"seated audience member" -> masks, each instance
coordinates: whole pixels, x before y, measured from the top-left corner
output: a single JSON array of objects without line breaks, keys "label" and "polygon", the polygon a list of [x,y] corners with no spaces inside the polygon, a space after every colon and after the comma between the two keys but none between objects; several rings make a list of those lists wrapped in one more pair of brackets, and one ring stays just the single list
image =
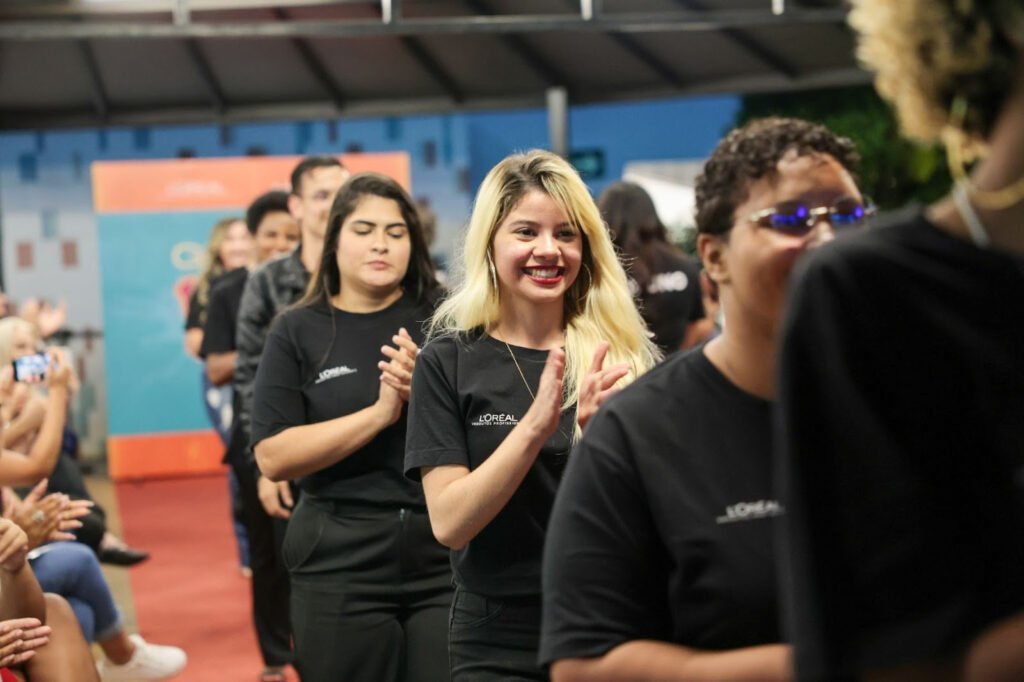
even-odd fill
[{"label": "seated audience member", "polygon": [[699,282],[700,268],[689,256],[668,241],[668,232],[659,217],[652,199],[642,187],[633,183],[620,181],[612,184],[599,197],[597,204],[630,277],[630,284],[644,318],[654,335],[652,340],[667,354],[690,347],[705,339],[712,329],[713,322],[705,318]]},{"label": "seated audience member", "polygon": [[[73,502],[65,495],[44,495],[45,485],[39,484],[22,500],[4,499],[2,507],[9,520],[25,532],[28,557],[34,575],[42,589],[65,597],[73,609],[86,640],[97,642],[108,658],[100,664],[104,680],[157,680],[172,676],[184,667],[186,660],[184,652],[178,648],[149,644],[137,635],[128,635],[124,630],[120,615],[94,552],[82,544],[73,542],[70,533],[81,524],[77,520],[91,503],[81,501]],[[63,404],[62,394],[72,375],[60,349],[50,348],[51,360],[45,379],[48,392]],[[55,432],[64,414],[57,419],[47,414],[40,432]],[[0,459],[0,484],[5,483],[4,475],[11,459],[5,450]]]},{"label": "seated audience member", "polygon": [[[10,362],[40,352],[40,338],[31,324],[17,317],[0,318],[0,416],[7,425],[4,433],[8,457],[0,462],[3,484],[27,489],[43,478],[49,479],[49,490],[66,493],[75,498],[91,500],[78,464],[63,448],[69,402],[78,384],[73,372],[66,385],[44,396],[35,385],[14,381]],[[95,551],[102,562],[126,566],[134,565],[148,558],[149,553],[129,547],[119,538],[107,530],[104,510],[94,503],[89,514],[82,518],[83,526],[76,535],[76,540],[87,545]],[[50,425],[44,436],[43,424]]]},{"label": "seated audience member", "polygon": [[852,143],[821,126],[796,119],[764,119],[729,133],[714,150],[696,184],[698,247],[708,275],[719,286],[726,322],[722,334],[700,347],[667,360],[612,398],[593,419],[572,455],[552,512],[544,554],[541,663],[549,665],[553,681],[656,680],[735,682],[784,682],[792,678],[791,653],[781,629],[774,546],[775,517],[783,513],[772,492],[772,403],[774,399],[777,332],[790,270],[804,253],[834,238],[835,231],[860,225],[867,211],[852,174],[857,159]]},{"label": "seated audience member", "polygon": [[34,682],[99,682],[98,673],[90,651],[68,603],[57,595],[43,594],[26,560],[29,549],[28,537],[22,529],[10,520],[0,518],[0,679]]},{"label": "seated audience member", "polygon": [[[792,583],[789,590],[798,679],[810,681],[1024,680],[1024,249],[1024,5],[1018,0],[858,0],[849,18],[860,37],[859,54],[874,72],[879,93],[894,102],[903,130],[919,139],[945,138],[956,183],[951,196],[925,209],[915,208],[812,258],[793,290],[783,335],[780,376],[781,468]],[[962,164],[969,153],[981,156],[969,177]]]}]

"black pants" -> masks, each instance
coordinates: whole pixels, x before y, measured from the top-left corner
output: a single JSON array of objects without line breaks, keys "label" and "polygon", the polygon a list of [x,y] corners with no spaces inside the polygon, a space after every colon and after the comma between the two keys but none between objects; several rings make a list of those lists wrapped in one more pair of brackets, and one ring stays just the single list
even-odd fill
[{"label": "black pants", "polygon": [[344,508],[339,504],[304,495],[290,522],[283,555],[290,571],[296,666],[304,682],[444,682],[448,680],[447,648],[445,624],[452,594],[448,551],[434,539],[425,510]]},{"label": "black pants", "polygon": [[240,456],[229,461],[238,478],[242,514],[249,540],[253,614],[258,643],[264,663],[268,666],[282,666],[292,661],[291,640],[291,629],[289,619],[289,577],[281,558],[281,550],[288,521],[271,517],[266,513],[258,497],[256,471],[252,463],[240,461]]},{"label": "black pants", "polygon": [[451,682],[511,682],[530,681],[547,682],[548,676],[537,663],[541,616],[541,595],[506,598],[493,598],[469,592],[459,586],[454,595],[449,622],[449,652],[451,671]]}]

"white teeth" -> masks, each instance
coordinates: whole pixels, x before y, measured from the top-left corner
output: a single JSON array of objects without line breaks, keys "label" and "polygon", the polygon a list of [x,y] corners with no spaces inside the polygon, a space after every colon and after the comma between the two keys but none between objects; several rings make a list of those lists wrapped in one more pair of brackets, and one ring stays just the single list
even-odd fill
[{"label": "white teeth", "polygon": [[552,278],[558,276],[559,272],[558,268],[530,268],[526,271],[532,276],[540,278]]}]

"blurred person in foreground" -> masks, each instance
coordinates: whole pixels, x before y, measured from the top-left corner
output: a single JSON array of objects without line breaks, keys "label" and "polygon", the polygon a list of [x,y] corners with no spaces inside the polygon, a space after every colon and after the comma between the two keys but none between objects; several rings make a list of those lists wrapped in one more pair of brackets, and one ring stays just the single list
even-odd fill
[{"label": "blurred person in foreground", "polygon": [[[794,286],[784,331],[780,376],[780,478],[787,521],[789,605],[799,679],[811,681],[880,680],[1024,680],[1024,254],[1024,4],[1017,0],[858,0],[849,19],[860,36],[859,56],[875,72],[878,91],[894,103],[905,133],[922,140],[944,138],[956,184],[951,196],[929,207],[896,215],[878,228],[837,243],[814,257]],[[969,175],[963,166],[978,161]]]}]

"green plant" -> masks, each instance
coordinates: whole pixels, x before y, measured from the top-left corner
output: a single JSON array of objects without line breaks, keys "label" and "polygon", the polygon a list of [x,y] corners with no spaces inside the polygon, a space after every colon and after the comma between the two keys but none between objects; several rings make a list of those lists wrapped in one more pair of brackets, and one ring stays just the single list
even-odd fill
[{"label": "green plant", "polygon": [[856,143],[861,159],[858,175],[862,191],[882,209],[897,208],[911,202],[931,203],[950,191],[951,181],[941,146],[920,146],[903,138],[892,110],[869,86],[853,87],[766,94],[757,94],[745,96],[735,124],[740,125],[752,119],[770,116],[796,117],[821,123],[836,133],[850,138]]}]

